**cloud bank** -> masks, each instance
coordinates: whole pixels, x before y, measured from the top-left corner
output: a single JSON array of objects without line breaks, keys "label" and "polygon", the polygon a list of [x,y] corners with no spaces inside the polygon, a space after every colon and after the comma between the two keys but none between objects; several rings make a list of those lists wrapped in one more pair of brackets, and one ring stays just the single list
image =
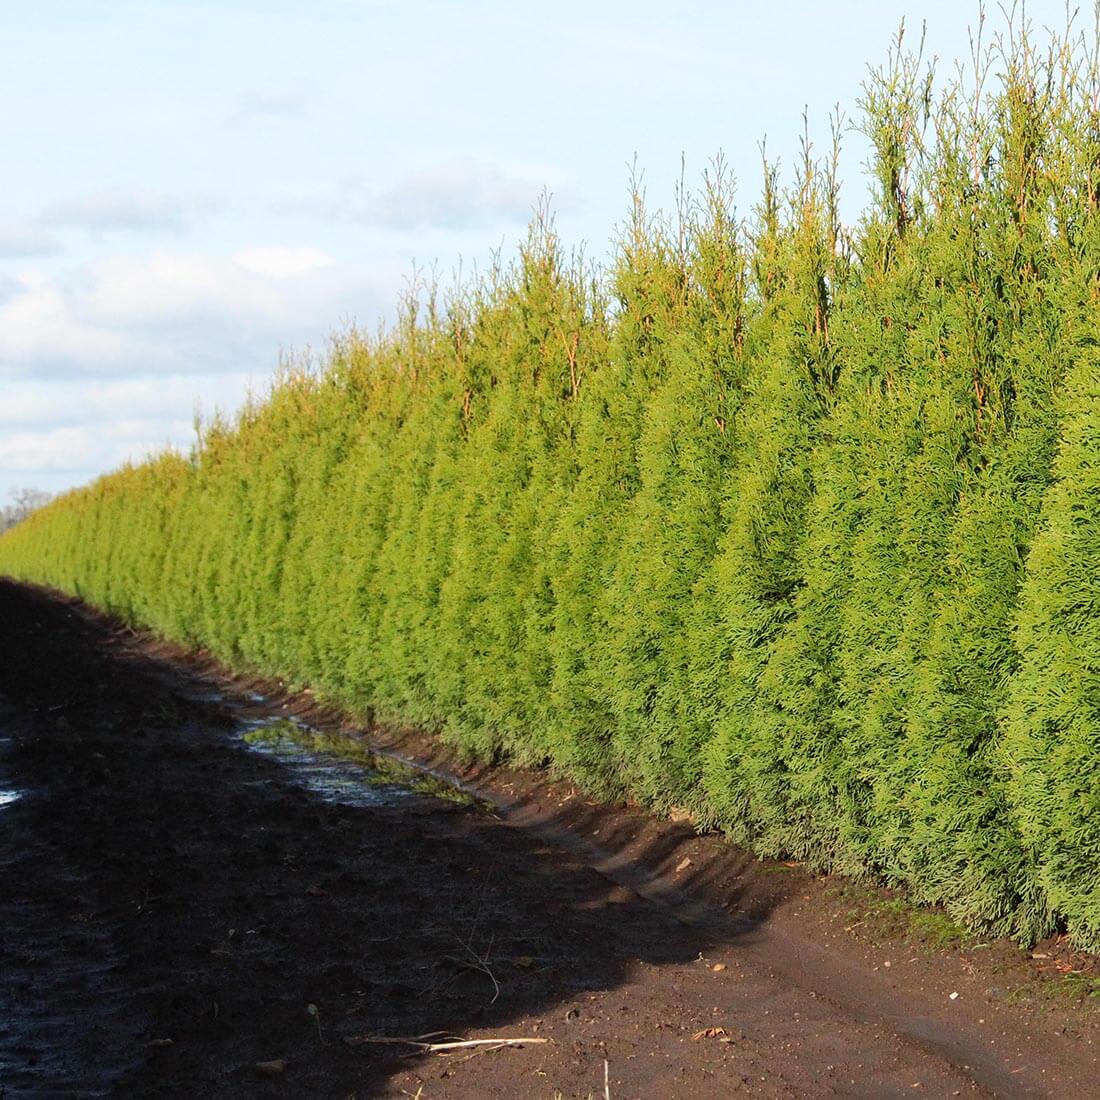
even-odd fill
[{"label": "cloud bank", "polygon": [[40,218],[45,225],[57,228],[72,228],[95,232],[122,230],[134,232],[155,231],[179,232],[201,204],[190,202],[156,191],[140,188],[110,188],[55,201],[47,205]]},{"label": "cloud bank", "polygon": [[118,255],[52,274],[33,272],[11,276],[0,294],[0,379],[72,378],[83,375],[106,376],[139,372],[183,373],[232,371],[256,366],[282,343],[300,344],[329,331],[340,318],[373,317],[385,312],[397,274],[386,269],[342,263],[319,249],[256,246],[224,255],[161,250],[138,256]]},{"label": "cloud bank", "polygon": [[456,157],[407,174],[394,183],[364,198],[349,194],[340,203],[355,220],[397,231],[429,229],[460,230],[522,224],[528,221],[545,185],[545,181],[507,171],[496,164],[468,157]]},{"label": "cloud bank", "polygon": [[0,221],[0,259],[16,259],[47,256],[59,251],[60,243],[55,236],[34,222],[5,221]]},{"label": "cloud bank", "polygon": [[340,321],[372,321],[387,310],[399,276],[385,265],[346,264],[321,249],[258,245],[223,254],[161,250],[142,255],[116,255],[50,272],[33,269],[0,278],[0,500],[12,485],[30,485],[55,491],[168,445],[188,446],[192,439],[192,416],[199,393],[205,410],[237,408],[251,387],[263,390],[283,351],[323,345]]}]

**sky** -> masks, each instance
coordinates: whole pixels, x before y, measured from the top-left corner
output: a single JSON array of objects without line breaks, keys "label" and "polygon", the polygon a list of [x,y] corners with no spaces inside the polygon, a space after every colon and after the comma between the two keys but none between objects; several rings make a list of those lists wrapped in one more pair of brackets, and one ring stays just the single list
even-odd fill
[{"label": "sky", "polygon": [[[549,190],[562,240],[602,259],[627,211],[631,164],[637,163],[651,204],[670,206],[683,167],[689,187],[721,152],[738,180],[739,208],[747,212],[760,192],[760,141],[788,167],[797,158],[803,111],[823,152],[834,105],[853,118],[869,63],[881,64],[902,18],[946,72],[967,55],[978,5],[943,0],[588,2],[300,0],[40,0],[3,4],[0,14],[0,137],[0,505],[15,486],[58,492],[169,445],[189,446],[196,410],[232,412],[250,391],[262,393],[283,356],[321,353],[330,335],[352,324],[371,331],[392,316],[398,296],[416,271],[435,267],[442,279],[485,265],[495,249],[511,255],[542,191]],[[842,202],[854,215],[864,194],[865,139],[853,131],[845,136]],[[1037,26],[1064,24],[1063,0],[1032,0],[1026,11]]]}]

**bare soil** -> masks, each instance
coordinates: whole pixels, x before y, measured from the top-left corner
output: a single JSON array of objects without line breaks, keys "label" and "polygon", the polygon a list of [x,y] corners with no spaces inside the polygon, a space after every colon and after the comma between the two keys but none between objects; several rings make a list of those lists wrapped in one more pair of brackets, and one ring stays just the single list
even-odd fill
[{"label": "bare soil", "polygon": [[[423,733],[377,728],[362,732],[305,694],[228,674],[208,658],[135,634],[58,595],[0,581],[0,786],[21,796],[0,809],[0,1096],[224,1097],[709,1097],[743,1093],[761,1096],[1100,1096],[1100,1020],[1096,964],[1055,940],[1027,952],[1003,942],[982,942],[887,892],[814,875],[797,865],[757,860],[717,836],[698,836],[689,822],[658,820],[637,807],[601,805],[546,773],[470,766]],[[243,719],[269,712],[364,736],[376,747],[458,779],[491,804],[488,810],[424,796],[368,807],[336,804],[302,789],[278,762],[247,751],[234,734]],[[461,1038],[543,1039],[516,1047],[472,1047],[441,1055],[371,1039],[436,1035]]]}]

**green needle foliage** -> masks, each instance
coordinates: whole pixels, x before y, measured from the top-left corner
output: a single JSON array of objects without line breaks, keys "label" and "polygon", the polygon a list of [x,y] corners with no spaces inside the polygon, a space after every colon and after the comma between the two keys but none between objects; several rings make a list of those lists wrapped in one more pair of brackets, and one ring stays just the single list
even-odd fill
[{"label": "green needle foliage", "polygon": [[65,590],[238,666],[278,676],[362,716],[428,727],[472,756],[550,765],[598,792],[686,810],[760,851],[907,886],[916,900],[944,903],[954,919],[1028,939],[1064,928],[1081,944],[1100,949],[1100,92],[1095,39],[1064,34],[1040,45],[1015,25],[940,92],[920,52],[906,53],[902,38],[866,84],[860,125],[872,148],[869,203],[854,226],[840,224],[836,149],[821,163],[808,142],[791,187],[766,163],[762,197],[740,221],[731,178],[719,161],[669,217],[648,210],[638,186],[606,272],[565,251],[543,206],[514,259],[450,290],[412,286],[390,332],[341,334],[318,360],[293,362],[234,419],[201,423],[194,448],[127,467],[58,499],[0,537],[0,571]]}]

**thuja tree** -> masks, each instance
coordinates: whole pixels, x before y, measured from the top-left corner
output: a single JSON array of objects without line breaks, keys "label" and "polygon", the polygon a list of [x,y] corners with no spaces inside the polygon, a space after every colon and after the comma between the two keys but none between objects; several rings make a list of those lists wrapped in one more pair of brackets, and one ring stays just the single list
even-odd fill
[{"label": "thuja tree", "polygon": [[[542,699],[550,685],[545,640],[553,616],[554,596],[544,572],[543,551],[550,533],[544,503],[567,492],[574,475],[573,440],[592,350],[600,346],[600,321],[594,320],[588,280],[582,261],[565,257],[547,214],[537,220],[522,251],[502,308],[502,331],[493,338],[496,376],[484,421],[475,428],[467,450],[474,467],[469,480],[478,487],[479,505],[465,531],[468,544],[457,548],[481,576],[472,584],[479,594],[473,622],[480,636],[470,649],[473,661],[465,703],[477,708],[476,724],[492,731],[504,747],[520,758],[545,754],[532,740],[532,728],[543,710]],[[468,625],[456,624],[456,643],[469,645]]]},{"label": "thuja tree", "polygon": [[996,754],[1005,690],[1018,667],[1011,630],[1023,569],[1023,552],[1032,539],[1043,494],[1048,485],[1058,428],[1052,400],[1075,353],[1066,339],[1066,278],[1075,266],[1057,229],[1067,189],[1076,188],[1063,145],[1072,129],[1072,87],[1058,86],[1049,62],[1038,63],[1024,38],[1009,56],[1002,83],[987,121],[971,120],[971,146],[987,143],[985,177],[971,183],[970,234],[959,232],[952,244],[967,240],[952,320],[967,341],[951,354],[962,432],[956,455],[941,452],[920,483],[954,485],[951,513],[936,508],[929,536],[916,543],[914,559],[942,563],[910,598],[902,644],[910,661],[905,740],[896,756],[897,767],[880,787],[897,877],[913,884],[918,897],[943,900],[957,913],[982,912],[995,927],[1040,930],[1046,909],[1027,874],[1006,802],[1005,779]]},{"label": "thuja tree", "polygon": [[318,496],[312,518],[314,533],[310,563],[312,577],[309,599],[311,648],[316,668],[311,680],[320,692],[355,710],[369,709],[375,686],[361,660],[366,617],[376,606],[366,592],[385,536],[385,520],[393,484],[393,452],[397,418],[408,388],[396,378],[403,360],[392,357],[392,348],[352,332],[333,343],[330,373],[341,396],[334,402],[343,411],[343,422],[333,434],[340,443],[331,453],[323,491]]},{"label": "thuja tree", "polygon": [[733,207],[733,180],[720,159],[705,176],[703,193],[681,214],[689,277],[683,339],[669,352],[666,378],[650,400],[639,444],[640,490],[632,503],[627,540],[634,591],[627,594],[629,610],[650,638],[631,672],[641,686],[646,710],[621,729],[617,749],[630,785],[657,806],[687,805],[698,801],[700,745],[709,734],[706,689],[698,674],[709,667],[710,654],[696,644],[699,630],[714,612],[705,581],[725,527],[724,499],[737,448],[746,367],[744,338],[747,315],[748,246]]},{"label": "thuja tree", "polygon": [[598,790],[623,790],[623,779],[610,749],[613,734],[632,721],[639,705],[633,661],[640,634],[629,620],[628,602],[637,594],[624,591],[625,577],[615,566],[623,552],[629,506],[640,486],[638,446],[648,399],[666,375],[668,356],[682,325],[686,291],[683,258],[667,225],[648,217],[640,189],[634,186],[632,215],[621,235],[612,280],[616,316],[607,361],[592,373],[585,387],[576,428],[576,475],[551,533],[551,552],[555,562],[552,652],[553,743],[556,758]]},{"label": "thuja tree", "polygon": [[719,711],[703,764],[703,783],[711,815],[733,834],[771,850],[789,849],[784,806],[789,788],[779,746],[756,704],[759,679],[772,643],[790,615],[803,578],[799,552],[812,491],[810,460],[818,426],[836,384],[838,367],[831,344],[830,321],[839,250],[835,176],[812,162],[808,142],[802,172],[784,220],[773,172],[768,172],[753,245],[753,279],[759,305],[746,325],[744,394],[730,479],[728,519],[713,565],[714,618],[721,634],[709,639],[711,660],[718,662]]},{"label": "thuja tree", "polygon": [[1100,443],[1100,282],[1097,277],[1100,261],[1100,82],[1095,51],[1076,73],[1075,100],[1063,132],[1069,139],[1054,162],[1056,187],[1052,209],[1060,249],[1058,270],[1061,286],[1048,338],[1067,367],[1052,400],[1058,424],[1052,483],[1042,498],[1037,533],[1030,550],[1014,620],[1019,667],[1002,688],[1004,731],[991,762],[1007,772],[1007,800],[1022,840],[1032,893],[1030,929],[1044,932],[1064,922],[1078,944],[1100,950],[1100,799],[1097,672],[1100,640],[1096,584],[1098,554],[1096,532],[1097,456]]},{"label": "thuja tree", "polygon": [[351,565],[349,577],[354,614],[349,624],[348,679],[367,710],[392,718],[413,711],[419,674],[411,658],[418,640],[414,625],[416,611],[408,596],[414,585],[413,560],[418,520],[438,446],[447,446],[455,413],[446,400],[449,359],[446,339],[430,295],[426,310],[420,300],[420,288],[414,287],[406,297],[396,333],[391,335],[378,368],[395,377],[392,396],[374,412],[386,426],[379,449],[367,433],[357,445],[355,458],[345,475],[353,489],[353,511],[345,520],[343,541],[354,540],[356,530],[361,530],[364,544]]},{"label": "thuja tree", "polygon": [[845,740],[851,720],[865,713],[845,707],[847,657],[853,643],[874,651],[877,633],[894,629],[873,604],[888,597],[897,569],[887,551],[893,535],[890,505],[897,503],[898,470],[916,435],[908,365],[910,334],[921,315],[920,211],[913,174],[919,169],[920,133],[927,86],[918,57],[903,55],[900,41],[886,69],[870,74],[864,102],[865,127],[875,150],[876,201],[850,241],[856,258],[836,281],[829,334],[834,371],[814,433],[807,467],[814,493],[806,508],[802,536],[792,559],[799,581],[758,664],[755,683],[747,699],[761,752],[759,770],[767,793],[755,815],[762,821],[769,850],[791,853],[823,865],[862,867],[862,854],[851,852],[854,821],[850,767],[870,767],[870,760],[846,757]]},{"label": "thuja tree", "polygon": [[1040,530],[1028,559],[1027,577],[1018,614],[1017,641],[1023,665],[1011,688],[1007,713],[1009,725],[1001,752],[1010,776],[1009,797],[1046,912],[1047,927],[1061,914],[1078,942],[1095,950],[1100,944],[1100,895],[1096,870],[1100,856],[1100,822],[1097,666],[1100,632],[1095,581],[1100,560],[1094,513],[1095,495],[1100,485],[1096,457],[1100,443],[1100,333],[1095,322],[1100,296],[1093,275],[1086,277],[1081,312],[1075,323],[1080,349],[1060,402],[1064,415],[1061,443],[1055,465],[1055,481],[1043,504]]},{"label": "thuja tree", "polygon": [[590,268],[574,256],[566,279],[558,279],[543,365],[539,419],[531,428],[545,445],[536,450],[536,460],[519,503],[521,522],[514,524],[504,566],[524,582],[516,591],[516,606],[520,616],[513,629],[509,663],[521,720],[510,719],[509,749],[520,758],[553,762],[557,718],[553,706],[554,660],[553,639],[558,619],[557,560],[553,550],[558,517],[574,488],[579,471],[576,443],[582,407],[593,376],[608,360],[607,306],[604,291]]}]

